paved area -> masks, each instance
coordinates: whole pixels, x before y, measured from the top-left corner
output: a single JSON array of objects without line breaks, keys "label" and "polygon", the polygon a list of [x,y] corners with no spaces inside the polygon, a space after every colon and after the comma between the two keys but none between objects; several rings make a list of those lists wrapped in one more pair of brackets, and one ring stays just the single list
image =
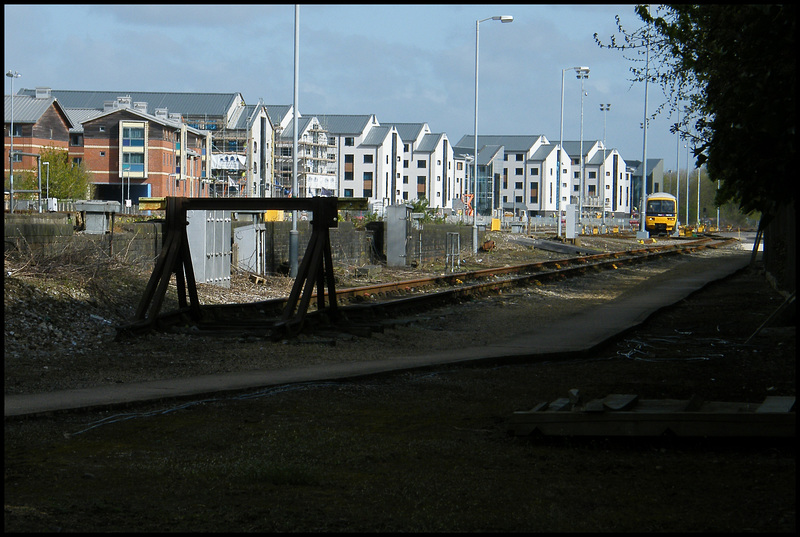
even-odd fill
[{"label": "paved area", "polygon": [[420,367],[469,361],[521,358],[531,359],[585,353],[624,332],[639,325],[658,310],[676,303],[709,283],[726,277],[747,266],[751,253],[744,251],[738,255],[697,259],[691,265],[691,270],[678,266],[648,286],[648,292],[618,298],[568,319],[537,325],[526,335],[488,346],[454,350],[394,360],[391,355],[381,360],[313,366],[282,370],[236,372],[188,378],[102,386],[37,394],[5,396],[4,415],[10,417],[76,409],[107,407],[130,403],[196,396],[292,383],[338,379],[411,369]]}]

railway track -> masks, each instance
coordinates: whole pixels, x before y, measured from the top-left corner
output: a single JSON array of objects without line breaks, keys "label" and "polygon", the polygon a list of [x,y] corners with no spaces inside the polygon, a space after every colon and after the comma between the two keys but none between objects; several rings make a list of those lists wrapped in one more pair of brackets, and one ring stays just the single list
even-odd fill
[{"label": "railway track", "polygon": [[383,329],[383,320],[414,312],[425,311],[445,304],[497,293],[509,288],[532,285],[539,281],[577,277],[587,273],[641,263],[671,255],[676,255],[724,245],[735,240],[708,236],[691,242],[564,258],[528,264],[500,267],[336,290],[337,306],[332,310],[309,310],[301,326],[288,327],[279,320],[287,301],[283,298],[243,304],[224,304],[203,306],[201,321],[192,321],[183,310],[164,314],[158,319],[157,328],[206,335],[232,335],[238,333],[251,337],[280,338],[303,331],[326,330],[334,329],[357,335],[366,335]]}]

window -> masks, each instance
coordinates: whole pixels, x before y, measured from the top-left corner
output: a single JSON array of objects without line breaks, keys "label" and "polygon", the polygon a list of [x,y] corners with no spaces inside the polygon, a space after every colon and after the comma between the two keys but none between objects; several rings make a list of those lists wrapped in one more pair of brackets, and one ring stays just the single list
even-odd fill
[{"label": "window", "polygon": [[101,132],[106,132],[106,127],[102,125],[101,124],[98,128],[98,131]]},{"label": "window", "polygon": [[363,157],[363,163],[368,164],[372,164],[373,162],[373,155],[369,154],[365,154]]},{"label": "window", "polygon": [[518,175],[523,175],[523,168],[516,168],[515,170],[515,174]]},{"label": "window", "polygon": [[15,124],[14,127],[13,132],[14,130],[14,136],[22,136],[22,126],[19,124]]},{"label": "window", "polygon": [[408,152],[410,148],[409,149],[409,144],[404,144],[404,152]]},{"label": "window", "polygon": [[352,137],[345,137],[345,140],[344,145],[347,146],[353,146],[354,144],[354,138]]},{"label": "window", "polygon": [[344,189],[344,197],[348,197],[350,198],[354,197],[353,190],[354,189]]},{"label": "window", "polygon": [[72,159],[73,166],[79,166],[82,162],[83,159],[80,157],[76,157]]},{"label": "window", "polygon": [[[530,171],[530,175],[533,176],[538,176],[539,172],[539,169],[537,168],[531,168]],[[551,171],[551,176],[552,174],[552,169]]]},{"label": "window", "polygon": [[409,162],[408,160],[404,160],[403,163],[403,167],[408,168],[409,166]]},{"label": "window", "polygon": [[515,196],[515,202],[520,203],[524,202],[523,201],[523,197],[521,196]]},{"label": "window", "polygon": [[345,171],[344,176],[344,180],[349,181],[353,180],[353,172],[351,171]]},{"label": "window", "polygon": [[574,172],[574,179],[580,179],[580,173],[581,172],[578,171]]},{"label": "window", "polygon": [[347,164],[352,164],[354,161],[354,155],[350,154],[345,154],[344,162]]},{"label": "window", "polygon": [[523,182],[516,182],[515,185],[515,189],[519,190],[523,189]]},{"label": "window", "polygon": [[83,144],[83,135],[79,134],[74,134],[70,135],[70,145],[73,146],[82,146]]},{"label": "window", "polygon": [[364,183],[371,182],[373,178],[373,173],[371,172],[364,172],[363,175],[363,179]]},{"label": "window", "polygon": [[516,157],[516,161],[523,161],[523,155],[521,154],[517,154]]},{"label": "window", "polygon": [[595,171],[589,171],[588,174],[588,178],[591,179],[596,179],[597,176]]},{"label": "window", "polygon": [[12,161],[15,162],[22,162],[22,155],[15,151],[13,155]]},{"label": "window", "polygon": [[409,182],[409,178],[406,174],[406,176],[403,176],[403,184],[408,184]]},{"label": "window", "polygon": [[100,155],[101,157],[105,157],[106,156],[106,152],[104,151],[100,151]]},{"label": "window", "polygon": [[426,168],[427,166],[427,162],[424,160],[418,160],[417,163],[417,167],[420,168]]},{"label": "window", "polygon": [[455,169],[459,170],[459,171],[464,169],[463,162],[457,162],[457,168]]}]

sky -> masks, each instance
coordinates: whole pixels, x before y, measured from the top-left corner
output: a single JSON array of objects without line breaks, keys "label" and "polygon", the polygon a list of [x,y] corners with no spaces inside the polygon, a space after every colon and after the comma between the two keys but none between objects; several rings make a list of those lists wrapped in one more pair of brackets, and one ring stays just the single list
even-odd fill
[{"label": "sky", "polygon": [[[564,74],[563,140],[579,140],[583,109],[583,140],[603,139],[605,123],[606,146],[619,150],[625,160],[642,160],[645,84],[631,82],[631,61],[618,52],[600,48],[593,37],[595,33],[605,42],[618,31],[614,15],[619,15],[624,28],[632,30],[642,25],[632,5],[465,4],[451,5],[328,4],[299,6],[298,107],[300,114],[375,114],[380,123],[427,123],[434,133],[445,132],[453,144],[474,131],[476,21],[500,15],[514,16],[510,25],[489,19],[479,24],[479,85],[478,134],[542,135],[557,143],[560,135],[562,69],[578,66],[590,67],[581,108],[581,84],[571,69]],[[48,87],[63,90],[241,93],[247,104],[291,105],[294,99],[295,5],[46,5],[4,4],[4,72],[17,71],[23,76],[14,80],[14,92],[22,88]],[[647,158],[663,158],[665,170],[674,170],[678,160],[686,167],[686,151],[668,128],[677,120],[666,111],[651,121],[647,136]],[[666,100],[659,87],[651,84],[648,90],[648,114]],[[11,78],[4,76],[5,94],[11,93]],[[612,105],[607,113],[600,112],[600,104]]]}]

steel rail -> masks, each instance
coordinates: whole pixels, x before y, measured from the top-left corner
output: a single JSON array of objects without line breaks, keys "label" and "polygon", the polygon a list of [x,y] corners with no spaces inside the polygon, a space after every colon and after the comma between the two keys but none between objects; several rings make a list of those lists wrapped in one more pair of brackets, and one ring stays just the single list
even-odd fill
[{"label": "steel rail", "polygon": [[[736,239],[714,241],[711,237],[685,244],[650,247],[489,269],[337,290],[339,323],[329,319],[326,311],[309,311],[306,316],[307,326],[332,327],[347,332],[363,334],[382,329],[378,319],[395,316],[404,311],[429,309],[435,305],[462,300],[472,296],[486,295],[506,288],[530,285],[535,281],[578,276],[590,270],[603,270],[610,267],[616,268],[621,265],[639,263],[665,256],[720,246]],[[246,331],[252,337],[266,336],[274,338],[284,334],[269,327],[267,317],[279,315],[286,302],[285,298],[250,303],[224,304],[204,306],[202,318],[193,325],[204,334],[229,334],[233,331]],[[178,312],[162,316],[160,326],[165,329],[192,320]],[[428,292],[431,287],[439,288]]]}]

